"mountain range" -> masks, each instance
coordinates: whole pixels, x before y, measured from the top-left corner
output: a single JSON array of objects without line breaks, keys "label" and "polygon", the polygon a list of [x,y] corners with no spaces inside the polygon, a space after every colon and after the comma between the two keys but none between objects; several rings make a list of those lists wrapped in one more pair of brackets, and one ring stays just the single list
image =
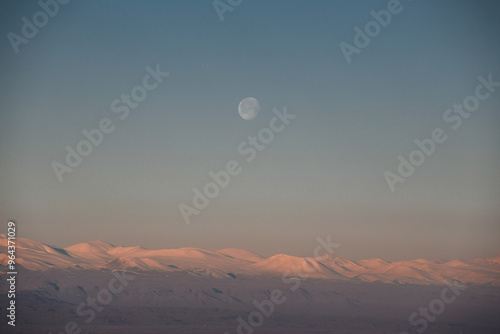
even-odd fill
[{"label": "mountain range", "polygon": [[[16,263],[29,271],[42,271],[65,268],[98,270],[105,269],[115,270],[119,269],[134,272],[151,272],[156,273],[183,272],[197,276],[204,276],[216,278],[233,278],[239,275],[253,276],[258,275],[267,275],[281,277],[314,278],[338,281],[361,282],[377,282],[395,284],[439,285],[452,280],[457,280],[464,284],[489,285],[500,286],[500,256],[488,259],[475,259],[467,261],[458,260],[420,259],[392,262],[376,259],[353,261],[338,257],[297,257],[283,254],[279,254],[266,258],[258,254],[240,248],[231,248],[212,251],[192,247],[176,249],[148,249],[140,246],[130,247],[117,246],[101,241],[94,241],[77,244],[64,248],[57,247],[18,237],[16,241]],[[7,240],[5,235],[0,235],[0,273],[7,272]]]}]

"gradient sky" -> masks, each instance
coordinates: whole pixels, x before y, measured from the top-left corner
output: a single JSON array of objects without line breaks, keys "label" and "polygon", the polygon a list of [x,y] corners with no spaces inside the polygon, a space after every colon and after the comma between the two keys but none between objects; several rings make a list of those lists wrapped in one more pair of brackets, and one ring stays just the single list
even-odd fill
[{"label": "gradient sky", "polygon": [[[171,248],[194,246],[213,250],[237,246],[269,256],[278,253],[312,257],[318,235],[342,243],[336,255],[354,259],[378,257],[393,260],[423,257],[458,258],[488,257],[500,254],[500,145],[500,89],[454,132],[442,119],[444,111],[474,92],[477,76],[490,74],[500,82],[500,45],[498,41],[500,6],[497,1],[401,1],[404,10],[347,65],[338,44],[342,41],[353,44],[354,26],[362,27],[371,20],[370,11],[385,9],[388,1],[345,1],[246,0],[220,21],[210,1],[71,1],[15,55],[7,37],[8,32],[20,33],[23,15],[30,18],[40,9],[35,1],[12,1],[0,3],[0,74],[0,220],[16,219],[19,236],[63,247],[80,242],[100,239],[119,245]],[[209,180],[208,172],[221,170],[232,159],[242,162],[243,171],[188,225],[184,224],[177,205],[192,201],[192,187],[202,187]],[[392,194],[382,173],[397,170],[399,155],[408,156],[416,147],[413,140],[428,138],[435,127],[445,128],[449,138]],[[84,138],[80,131],[97,127],[103,117],[112,119],[116,127],[61,184],[50,165],[54,161],[64,162],[66,145],[74,146]],[[285,107],[298,117],[249,164],[237,152],[238,144],[270,123],[273,108]],[[158,65],[171,75],[122,122],[110,109],[111,102],[142,82],[146,66]],[[238,102],[249,95],[260,100],[261,112],[255,120],[245,122],[237,113]]]}]

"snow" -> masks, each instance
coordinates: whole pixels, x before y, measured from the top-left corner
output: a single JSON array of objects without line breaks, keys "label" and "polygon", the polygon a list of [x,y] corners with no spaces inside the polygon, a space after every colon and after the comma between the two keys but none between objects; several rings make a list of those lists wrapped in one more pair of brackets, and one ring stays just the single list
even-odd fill
[{"label": "snow", "polygon": [[239,248],[225,248],[227,249],[222,249],[217,251],[218,253],[229,256],[233,258],[243,260],[254,263],[259,262],[265,259],[264,257],[258,254]]}]

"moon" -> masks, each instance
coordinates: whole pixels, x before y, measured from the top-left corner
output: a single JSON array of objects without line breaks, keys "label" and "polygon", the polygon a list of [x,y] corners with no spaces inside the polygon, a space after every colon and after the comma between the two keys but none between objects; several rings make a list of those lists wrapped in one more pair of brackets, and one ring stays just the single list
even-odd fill
[{"label": "moon", "polygon": [[260,106],[258,100],[252,97],[249,97],[245,98],[239,103],[238,108],[238,112],[241,117],[246,120],[251,120],[255,118],[259,112],[260,110]]}]

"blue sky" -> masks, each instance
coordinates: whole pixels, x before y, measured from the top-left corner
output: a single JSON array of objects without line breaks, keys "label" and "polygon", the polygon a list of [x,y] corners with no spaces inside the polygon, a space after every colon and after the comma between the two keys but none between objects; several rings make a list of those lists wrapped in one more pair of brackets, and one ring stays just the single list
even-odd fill
[{"label": "blue sky", "polygon": [[[454,132],[442,120],[444,111],[474,92],[477,76],[490,74],[500,82],[499,5],[492,1],[401,1],[402,13],[393,16],[391,22],[348,65],[338,45],[342,42],[353,43],[355,25],[361,27],[373,19],[369,11],[386,9],[388,1],[244,1],[220,21],[211,1],[173,1],[73,1],[67,4],[16,54],[6,36],[10,31],[20,35],[23,15],[30,19],[40,8],[36,2],[9,2],[0,4],[1,55],[0,70],[0,218],[18,220],[19,236],[61,246],[97,239],[121,245],[141,245],[154,248],[200,247],[210,249],[241,247],[268,255],[281,253],[310,257],[317,237],[329,235],[342,245],[337,255],[354,258],[382,257],[388,259],[423,257],[467,258],[500,254],[497,241],[500,230],[499,123],[500,91],[494,93]],[[184,224],[177,205],[192,201],[192,187],[202,187],[209,179],[208,172],[223,169],[228,160],[244,161],[236,149],[241,142],[268,125],[273,109],[285,107],[297,116],[253,162],[242,165],[243,171],[188,225]],[[435,127],[446,128],[450,138],[392,193],[382,173],[398,169],[398,155],[408,156],[416,147],[413,140],[428,138]],[[95,128],[105,116],[117,126],[61,184],[50,165],[54,161],[64,162],[66,144],[74,147],[83,137],[81,130]],[[123,122],[110,109],[111,102],[141,83],[148,65],[171,73]],[[245,122],[237,113],[238,102],[249,95],[258,99],[262,110],[256,119]]]}]

